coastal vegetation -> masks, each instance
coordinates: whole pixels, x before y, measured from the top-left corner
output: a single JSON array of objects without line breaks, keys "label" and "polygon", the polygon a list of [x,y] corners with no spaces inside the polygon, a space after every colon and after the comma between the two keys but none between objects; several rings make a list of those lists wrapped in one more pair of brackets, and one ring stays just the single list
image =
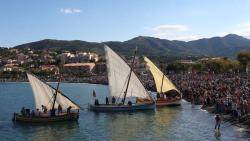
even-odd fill
[{"label": "coastal vegetation", "polygon": [[203,58],[195,62],[184,63],[178,60],[172,63],[168,64],[168,65],[166,68],[167,71],[182,72],[211,72],[216,73],[235,72],[242,72],[246,71],[246,67],[250,60],[249,56],[250,52],[240,52],[237,56],[237,60],[233,60],[226,57],[208,58]]}]

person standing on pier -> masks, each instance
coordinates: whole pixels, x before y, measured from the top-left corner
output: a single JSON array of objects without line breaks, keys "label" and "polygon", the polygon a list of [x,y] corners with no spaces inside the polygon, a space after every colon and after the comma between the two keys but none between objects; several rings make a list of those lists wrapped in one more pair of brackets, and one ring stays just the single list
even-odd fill
[{"label": "person standing on pier", "polygon": [[217,128],[219,132],[219,130],[221,121],[221,118],[219,114],[216,114],[215,119],[216,124],[215,125],[215,129],[214,127],[215,131]]}]

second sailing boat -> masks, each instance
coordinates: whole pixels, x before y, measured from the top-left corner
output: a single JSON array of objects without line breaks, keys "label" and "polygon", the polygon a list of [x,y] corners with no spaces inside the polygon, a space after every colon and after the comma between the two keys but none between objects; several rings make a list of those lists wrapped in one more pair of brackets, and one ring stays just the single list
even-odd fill
[{"label": "second sailing boat", "polygon": [[[133,70],[133,66],[135,59],[135,55],[133,58],[132,64],[128,65],[122,57],[117,54],[111,49],[107,46],[105,44],[104,49],[105,47],[105,52],[107,64],[108,77],[109,83],[109,97],[106,98],[106,104],[99,104],[99,103],[96,98],[95,104],[91,104],[89,105],[89,109],[93,111],[99,111],[103,112],[110,111],[124,111],[145,110],[149,110],[155,109],[155,103],[153,99],[149,94],[147,90],[144,87],[140,80],[137,76]],[[96,96],[95,91],[93,94],[94,98]]]},{"label": "second sailing boat", "polygon": [[155,83],[157,91],[157,95],[156,106],[177,106],[181,104],[181,98],[182,96],[180,92],[175,86],[167,77],[158,67],[146,57],[144,57],[144,62],[145,60],[146,64],[150,71],[153,76]]}]

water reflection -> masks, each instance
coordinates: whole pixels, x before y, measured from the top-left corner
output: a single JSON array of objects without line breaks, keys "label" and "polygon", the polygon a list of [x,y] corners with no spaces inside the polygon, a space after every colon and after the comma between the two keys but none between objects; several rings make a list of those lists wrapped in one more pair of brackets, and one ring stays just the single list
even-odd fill
[{"label": "water reflection", "polygon": [[159,138],[163,138],[167,136],[166,134],[167,132],[171,132],[171,129],[174,128],[173,125],[174,127],[173,123],[177,120],[180,115],[181,111],[181,107],[179,106],[180,107],[175,107],[161,108],[157,109],[157,111],[154,117],[155,117],[154,119],[155,125],[154,132],[158,139]]},{"label": "water reflection", "polygon": [[120,140],[124,141],[135,140],[153,140],[164,139],[164,137],[168,134],[168,130],[172,129],[172,124],[175,119],[180,115],[180,111],[176,109],[181,109],[181,107],[176,107],[178,108],[165,108],[159,109],[155,111],[149,111],[133,112],[129,113],[125,112],[115,113],[93,113],[93,120],[97,122],[94,123],[98,126],[97,130],[102,131],[102,132],[105,136],[103,137],[109,140]]},{"label": "water reflection", "polygon": [[108,136],[107,135],[107,140],[124,140],[124,141],[140,139],[146,131],[150,128],[152,128],[153,122],[154,117],[150,115],[154,115],[155,111],[144,111],[142,112],[125,113],[121,113],[117,114],[117,113],[107,115],[107,118],[105,118],[104,126],[106,127],[106,132]]},{"label": "water reflection", "polygon": [[[25,135],[25,140],[32,141],[37,140],[35,141],[56,140],[69,140],[75,134],[79,132],[79,123],[76,121],[72,122],[61,122],[50,124],[29,124],[15,123],[13,127],[15,129],[20,133],[24,135]],[[72,136],[69,136],[70,135]]]}]

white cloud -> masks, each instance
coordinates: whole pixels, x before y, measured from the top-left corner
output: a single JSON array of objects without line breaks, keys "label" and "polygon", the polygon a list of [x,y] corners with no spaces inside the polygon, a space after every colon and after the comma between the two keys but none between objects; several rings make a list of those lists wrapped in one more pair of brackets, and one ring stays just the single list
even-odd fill
[{"label": "white cloud", "polygon": [[167,25],[162,25],[155,27],[152,29],[154,33],[152,34],[155,36],[160,37],[164,37],[164,36],[178,32],[187,31],[188,29],[188,27],[184,25],[169,25],[165,24]]},{"label": "white cloud", "polygon": [[188,30],[188,27],[185,25],[170,25],[166,24],[164,25],[160,25],[156,27],[152,28],[156,31],[184,31]]},{"label": "white cloud", "polygon": [[204,36],[198,35],[184,35],[182,36],[177,36],[172,38],[172,40],[176,40],[185,41],[190,41],[199,39],[204,38]]},{"label": "white cloud", "polygon": [[246,23],[240,24],[233,28],[232,32],[231,33],[237,34],[245,37],[250,38],[250,22]]},{"label": "white cloud", "polygon": [[178,24],[171,25],[167,24],[161,25],[154,27],[148,28],[150,27],[143,29],[146,30],[146,31],[149,36],[151,36],[163,39],[174,40],[188,41],[195,40],[203,38],[208,38],[216,36],[224,36],[231,33],[246,37],[250,39],[250,22],[246,22],[238,25],[233,26],[232,28],[226,31],[222,32],[216,32],[212,34],[209,34],[209,33],[205,35],[197,33],[186,25]]},{"label": "white cloud", "polygon": [[61,8],[60,11],[62,13],[67,14],[80,13],[82,12],[82,10],[77,8]]},{"label": "white cloud", "polygon": [[189,33],[189,27],[185,25],[177,24],[173,25],[165,24],[166,25],[161,25],[154,27],[150,29],[151,35],[152,36],[164,39],[175,40],[180,40],[187,41],[199,39],[203,37],[204,36],[198,35],[194,35]]}]

